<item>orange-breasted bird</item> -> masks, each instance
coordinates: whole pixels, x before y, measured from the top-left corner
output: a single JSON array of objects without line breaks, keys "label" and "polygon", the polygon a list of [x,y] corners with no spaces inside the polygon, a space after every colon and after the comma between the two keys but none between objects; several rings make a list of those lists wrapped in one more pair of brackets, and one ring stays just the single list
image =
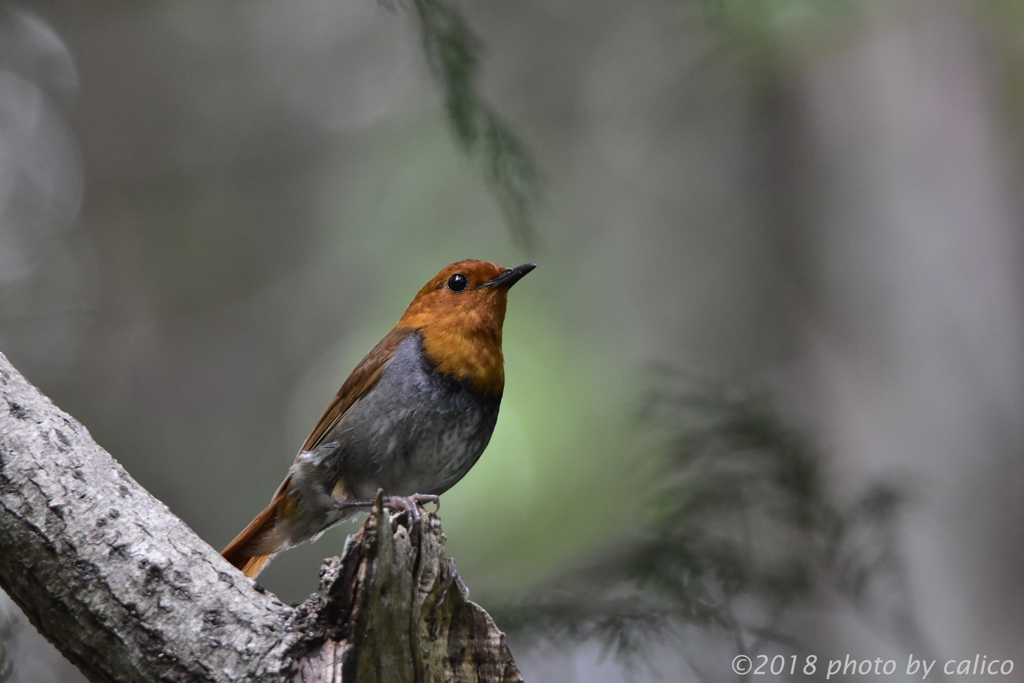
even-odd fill
[{"label": "orange-breasted bird", "polygon": [[288,474],[268,505],[221,553],[226,559],[250,577],[255,577],[276,553],[315,538],[352,514],[352,506],[364,503],[380,489],[415,513],[418,496],[434,499],[457,483],[479,459],[493,432],[504,387],[502,330],[509,288],[536,267],[530,263],[507,269],[489,262],[468,259],[446,267],[420,290],[397,324],[356,366],[306,439]]}]

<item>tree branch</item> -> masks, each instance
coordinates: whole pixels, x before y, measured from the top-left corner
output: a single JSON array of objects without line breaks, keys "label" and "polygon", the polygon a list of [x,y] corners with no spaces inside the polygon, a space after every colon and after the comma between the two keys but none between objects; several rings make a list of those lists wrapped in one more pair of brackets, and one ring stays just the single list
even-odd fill
[{"label": "tree branch", "polygon": [[292,609],[233,568],[146,490],[90,438],[86,429],[36,390],[0,355],[0,584],[39,630],[92,681],[422,681],[513,682],[522,680],[501,633],[487,614],[464,595],[458,581],[451,581],[440,522],[435,514],[409,525],[404,515],[386,516],[378,504],[360,531],[349,538],[342,558],[328,560],[321,572],[323,593]]}]

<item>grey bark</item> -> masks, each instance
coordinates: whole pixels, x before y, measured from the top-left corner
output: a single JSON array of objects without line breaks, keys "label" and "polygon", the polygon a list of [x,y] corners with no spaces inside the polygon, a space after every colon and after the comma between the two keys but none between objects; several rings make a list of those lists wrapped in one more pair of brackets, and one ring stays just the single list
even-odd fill
[{"label": "grey bark", "polygon": [[230,566],[166,507],[135,482],[119,464],[92,440],[86,429],[36,390],[0,355],[0,584],[39,630],[92,681],[421,681],[510,682],[522,680],[500,631],[483,609],[468,601],[459,581],[452,581],[439,519],[431,514],[411,522],[406,514],[388,515],[377,505],[360,531],[349,538],[342,558],[328,559],[322,570],[322,593],[293,609]]}]

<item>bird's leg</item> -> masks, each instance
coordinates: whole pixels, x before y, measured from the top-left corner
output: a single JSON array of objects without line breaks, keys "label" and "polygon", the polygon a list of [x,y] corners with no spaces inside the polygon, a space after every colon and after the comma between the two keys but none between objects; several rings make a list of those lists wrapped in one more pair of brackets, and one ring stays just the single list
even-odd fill
[{"label": "bird's leg", "polygon": [[375,499],[368,499],[342,499],[333,501],[333,505],[335,509],[342,510],[350,508],[371,507],[375,504]]}]

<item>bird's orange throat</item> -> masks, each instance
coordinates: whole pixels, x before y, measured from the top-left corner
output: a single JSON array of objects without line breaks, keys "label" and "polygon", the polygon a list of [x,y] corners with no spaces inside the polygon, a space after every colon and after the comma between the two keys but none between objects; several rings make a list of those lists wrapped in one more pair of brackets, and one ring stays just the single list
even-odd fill
[{"label": "bird's orange throat", "polygon": [[421,329],[426,356],[438,371],[462,382],[468,382],[476,389],[489,395],[500,398],[503,392],[504,382],[503,360],[500,327],[495,338],[490,335],[466,334],[466,330],[455,328],[433,330]]},{"label": "bird's orange throat", "polygon": [[493,300],[484,305],[476,305],[464,308],[455,315],[445,315],[446,311],[431,307],[427,310],[407,313],[399,325],[420,331],[426,356],[438,371],[462,382],[467,382],[481,392],[500,398],[503,392],[504,380],[502,345],[502,328],[505,311],[505,301],[504,292],[494,292]]}]

